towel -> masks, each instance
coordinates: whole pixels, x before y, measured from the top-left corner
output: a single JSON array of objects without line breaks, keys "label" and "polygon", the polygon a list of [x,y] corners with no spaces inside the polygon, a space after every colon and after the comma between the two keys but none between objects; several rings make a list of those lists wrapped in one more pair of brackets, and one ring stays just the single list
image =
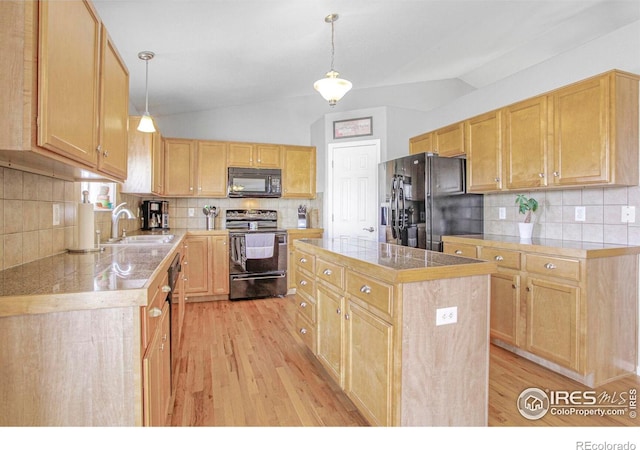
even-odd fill
[{"label": "towel", "polygon": [[247,233],[245,236],[245,250],[247,259],[264,259],[273,257],[273,254],[275,242],[275,233]]}]

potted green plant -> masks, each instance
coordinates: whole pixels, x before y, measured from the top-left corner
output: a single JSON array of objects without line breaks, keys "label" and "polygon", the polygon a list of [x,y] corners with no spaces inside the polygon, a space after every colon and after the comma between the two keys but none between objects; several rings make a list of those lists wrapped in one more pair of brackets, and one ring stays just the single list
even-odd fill
[{"label": "potted green plant", "polygon": [[520,239],[531,239],[533,230],[533,223],[531,223],[531,214],[538,209],[538,201],[532,197],[528,197],[523,194],[518,194],[515,202],[519,208],[519,213],[525,216],[524,221],[519,224]]}]

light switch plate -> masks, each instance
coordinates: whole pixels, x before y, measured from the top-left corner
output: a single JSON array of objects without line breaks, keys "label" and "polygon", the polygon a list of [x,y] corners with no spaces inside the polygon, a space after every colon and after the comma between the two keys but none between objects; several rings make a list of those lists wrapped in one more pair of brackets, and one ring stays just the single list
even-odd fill
[{"label": "light switch plate", "polygon": [[193,208],[188,208],[188,217],[194,217],[195,215],[195,209]]},{"label": "light switch plate", "polygon": [[60,225],[60,204],[54,203],[53,202],[52,217],[52,226],[56,226]]},{"label": "light switch plate", "polygon": [[504,207],[500,207],[499,210],[499,219],[501,220],[505,220],[506,218],[506,208]]},{"label": "light switch plate", "polygon": [[585,221],[586,219],[586,208],[583,206],[576,206],[575,209],[575,221]]},{"label": "light switch plate", "polygon": [[635,221],[635,207],[633,206],[622,206],[621,219],[622,223],[634,223]]}]

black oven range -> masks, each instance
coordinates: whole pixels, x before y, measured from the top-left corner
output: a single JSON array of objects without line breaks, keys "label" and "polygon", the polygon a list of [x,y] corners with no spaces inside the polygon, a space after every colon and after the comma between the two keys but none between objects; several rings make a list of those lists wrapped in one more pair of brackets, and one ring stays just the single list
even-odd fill
[{"label": "black oven range", "polygon": [[240,300],[279,297],[286,295],[287,291],[287,235],[286,230],[277,229],[277,211],[273,210],[257,209],[247,210],[231,209],[226,211],[225,226],[229,230],[230,244],[229,252],[230,264],[230,300]]}]

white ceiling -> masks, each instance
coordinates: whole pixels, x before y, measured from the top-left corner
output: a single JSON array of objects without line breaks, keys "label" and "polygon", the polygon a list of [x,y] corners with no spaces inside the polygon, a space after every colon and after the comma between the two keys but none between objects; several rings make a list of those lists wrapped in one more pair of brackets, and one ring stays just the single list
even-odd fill
[{"label": "white ceiling", "polygon": [[459,78],[477,89],[599,37],[640,19],[640,0],[611,1],[525,0],[494,1],[366,0],[93,0],[95,6],[130,71],[131,102],[141,113],[144,109],[145,63],[137,58],[138,51],[151,50],[157,55],[149,63],[149,108],[153,115],[166,115],[303,96],[318,95],[311,86],[330,69],[331,26],[324,21],[326,14],[337,13],[341,16],[335,24],[335,69],[358,89],[434,80]]}]

